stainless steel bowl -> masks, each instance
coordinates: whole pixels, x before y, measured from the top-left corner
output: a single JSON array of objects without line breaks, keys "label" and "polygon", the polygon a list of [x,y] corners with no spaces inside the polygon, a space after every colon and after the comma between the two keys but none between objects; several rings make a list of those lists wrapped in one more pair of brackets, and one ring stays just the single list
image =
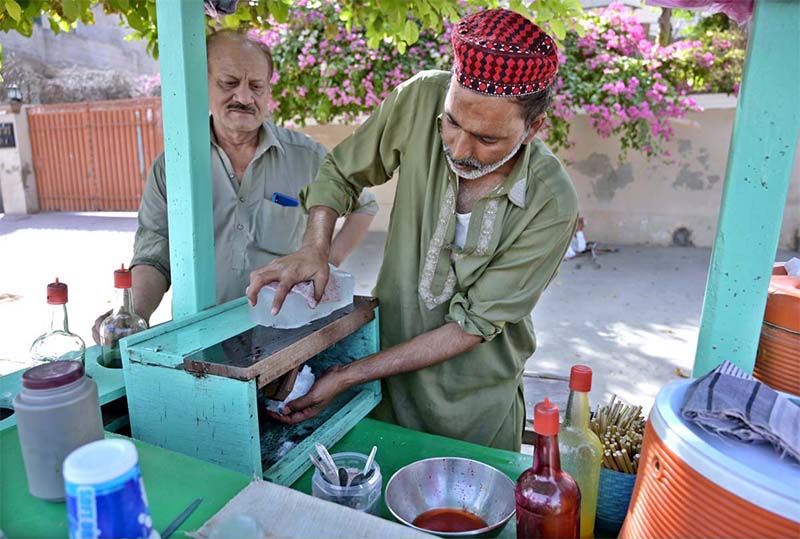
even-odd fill
[{"label": "stainless steel bowl", "polygon": [[515,512],[515,483],[499,470],[477,461],[463,458],[432,458],[415,462],[400,469],[390,478],[385,490],[385,503],[396,519],[404,524],[419,530],[431,533],[431,531],[416,527],[412,523],[418,516],[427,511],[440,508],[460,509],[473,513],[487,523],[487,527],[468,532],[432,532],[442,537],[469,537],[487,534],[505,525]]}]

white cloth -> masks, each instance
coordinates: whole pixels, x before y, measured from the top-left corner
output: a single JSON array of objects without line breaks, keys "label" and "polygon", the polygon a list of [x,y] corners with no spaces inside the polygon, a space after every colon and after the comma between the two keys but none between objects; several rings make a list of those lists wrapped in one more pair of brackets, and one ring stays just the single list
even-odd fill
[{"label": "white cloth", "polygon": [[468,213],[456,213],[456,219],[454,245],[462,250],[465,244],[472,212]]},{"label": "white cloth", "polygon": [[785,268],[789,276],[796,276],[800,275],[800,259],[795,257],[791,259],[785,263]]},{"label": "white cloth", "polygon": [[305,395],[309,392],[315,381],[315,377],[310,368],[306,365],[298,374],[293,388],[289,395],[284,400],[280,401],[269,399],[266,400],[266,409],[277,414],[282,414],[282,410],[286,403],[293,401]]},{"label": "white cloth", "polygon": [[578,230],[572,240],[564,257],[566,259],[570,259],[585,251],[587,246],[585,238],[583,231]]}]

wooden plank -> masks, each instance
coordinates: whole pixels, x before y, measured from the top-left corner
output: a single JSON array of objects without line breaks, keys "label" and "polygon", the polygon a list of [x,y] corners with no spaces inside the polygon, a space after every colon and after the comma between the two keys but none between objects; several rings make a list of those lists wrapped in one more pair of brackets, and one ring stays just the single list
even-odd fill
[{"label": "wooden plank", "polygon": [[199,312],[216,304],[216,293],[210,165],[210,137],[206,48],[205,43],[205,18],[202,2],[168,1],[156,3],[158,21],[169,21],[169,30],[160,32],[158,37],[162,91],[164,139],[167,176],[167,191],[170,257],[173,294],[173,317],[177,319]]},{"label": "wooden plank", "polygon": [[800,41],[800,1],[757,1],[755,5],[755,13],[732,135],[724,190],[704,301],[700,332],[693,373],[695,377],[702,376],[724,360],[729,360],[747,372],[753,371],[771,272],[778,241],[800,127]]},{"label": "wooden plank", "polygon": [[239,380],[257,379],[260,388],[354,333],[375,319],[376,299],[357,296],[349,312],[343,315],[338,311],[327,317],[300,328],[288,330],[257,326],[244,334],[232,338],[211,349],[198,352],[184,360],[184,367],[187,372],[217,375]]}]

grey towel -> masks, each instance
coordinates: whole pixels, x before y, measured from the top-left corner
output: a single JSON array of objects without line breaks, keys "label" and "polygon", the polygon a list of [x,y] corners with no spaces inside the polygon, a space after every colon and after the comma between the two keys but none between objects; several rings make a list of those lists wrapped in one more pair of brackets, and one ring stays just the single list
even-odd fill
[{"label": "grey towel", "polygon": [[800,463],[800,406],[730,363],[726,361],[705,376],[694,381],[688,389],[681,411],[682,418],[697,424],[706,430],[723,436],[750,443],[761,442],[771,443],[782,455],[789,455]]}]

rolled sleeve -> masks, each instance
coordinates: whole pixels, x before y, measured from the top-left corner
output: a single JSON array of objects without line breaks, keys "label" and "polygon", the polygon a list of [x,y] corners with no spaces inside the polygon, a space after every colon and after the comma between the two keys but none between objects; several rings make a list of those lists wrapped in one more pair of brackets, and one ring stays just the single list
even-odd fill
[{"label": "rolled sleeve", "polygon": [[365,187],[380,185],[390,180],[394,171],[399,165],[400,157],[405,148],[413,120],[413,114],[409,114],[409,103],[413,103],[417,90],[412,79],[397,87],[368,119],[348,137],[328,153],[314,182],[302,190],[300,197],[306,211],[315,206],[324,206],[334,209],[340,217],[360,207],[358,201]]},{"label": "rolled sleeve", "polygon": [[168,282],[171,282],[169,251],[167,203],[164,158],[163,153],[153,163],[146,182],[138,214],[138,226],[135,236],[133,257],[130,263],[131,268],[137,265],[149,265],[154,267],[164,275]]},{"label": "rolled sleeve", "polygon": [[465,333],[482,337],[487,342],[502,332],[506,324],[519,322],[530,315],[543,291],[555,275],[574,231],[577,216],[575,212],[557,219],[549,219],[543,223],[533,222],[510,247],[496,257],[476,282],[467,289],[456,293],[450,301],[448,314],[444,317],[447,322],[457,322]]},{"label": "rolled sleeve", "polygon": [[374,195],[366,188],[361,191],[356,207],[353,211],[354,214],[376,215],[379,210],[379,206]]}]

